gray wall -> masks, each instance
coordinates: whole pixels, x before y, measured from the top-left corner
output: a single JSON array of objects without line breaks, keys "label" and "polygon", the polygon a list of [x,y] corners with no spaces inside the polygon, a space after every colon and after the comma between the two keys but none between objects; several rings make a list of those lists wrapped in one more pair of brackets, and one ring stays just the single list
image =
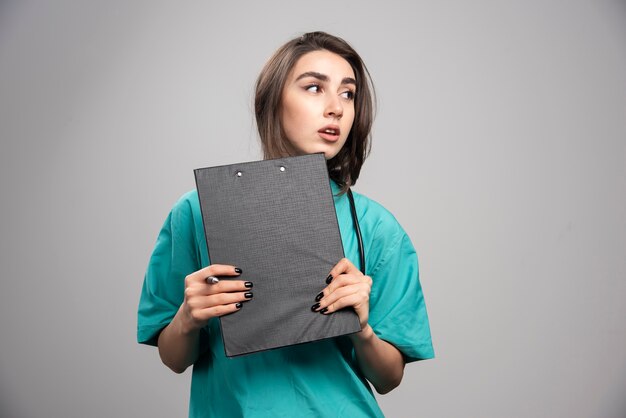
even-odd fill
[{"label": "gray wall", "polygon": [[144,269],[162,221],[179,195],[194,187],[192,168],[259,158],[251,111],[252,84],[264,62],[278,45],[304,31],[323,29],[347,38],[365,58],[380,96],[373,151],[356,189],[386,205],[407,229],[418,251],[437,359],[408,366],[402,386],[379,400],[388,417],[626,417],[626,174],[626,5],[624,1],[552,1],[344,2],[320,0],[313,2],[90,2],[63,0],[54,2],[10,1],[0,2],[0,195],[2,199],[0,309],[0,415],[8,417],[178,417],[187,413],[190,372],[178,377],[161,365],[156,350],[135,344],[136,310]]}]

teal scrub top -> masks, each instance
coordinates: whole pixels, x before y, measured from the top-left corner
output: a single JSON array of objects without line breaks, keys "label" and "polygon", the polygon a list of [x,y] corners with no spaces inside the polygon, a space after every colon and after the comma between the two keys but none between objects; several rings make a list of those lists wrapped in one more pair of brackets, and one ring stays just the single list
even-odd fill
[{"label": "teal scrub top", "polygon": [[[231,358],[225,356],[218,318],[212,318],[204,329],[201,343],[209,346],[193,366],[189,416],[194,418],[207,417],[383,417],[382,413],[367,382],[358,366],[350,340],[346,336]],[[370,297],[369,323],[378,337],[391,343],[401,351],[407,362],[434,357],[428,318],[419,278],[417,256],[410,239],[391,213],[374,201],[357,193],[353,193],[366,256],[366,272],[373,280]],[[159,333],[173,318],[183,301],[185,276],[210,264],[197,192],[191,191],[180,198],[171,211],[160,232],[145,275],[138,311],[138,342],[156,346]],[[347,195],[339,195],[339,186],[331,180],[340,232],[346,257],[359,267],[359,252]],[[321,277],[321,289],[325,285]]]}]

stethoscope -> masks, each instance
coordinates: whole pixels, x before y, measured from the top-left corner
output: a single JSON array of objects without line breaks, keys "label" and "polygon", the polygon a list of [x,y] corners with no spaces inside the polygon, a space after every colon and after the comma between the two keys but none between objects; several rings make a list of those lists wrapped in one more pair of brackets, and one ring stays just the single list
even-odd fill
[{"label": "stethoscope", "polygon": [[350,188],[347,193],[350,205],[351,214],[356,235],[358,243],[359,254],[360,260],[360,267],[361,272],[365,275],[365,257],[362,239],[360,227],[357,217],[355,205],[353,195]]}]

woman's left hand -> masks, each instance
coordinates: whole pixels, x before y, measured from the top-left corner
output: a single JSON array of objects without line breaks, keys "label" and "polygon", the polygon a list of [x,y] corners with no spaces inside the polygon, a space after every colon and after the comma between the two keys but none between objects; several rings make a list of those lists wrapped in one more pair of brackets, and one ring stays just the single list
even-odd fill
[{"label": "woman's left hand", "polygon": [[369,299],[372,283],[372,279],[365,275],[350,262],[347,258],[343,258],[334,266],[326,280],[327,286],[319,293],[315,299],[317,303],[312,306],[312,310],[324,314],[329,314],[349,306],[353,307],[359,318],[360,324],[362,329],[366,328],[368,322],[369,312]]},{"label": "woman's left hand", "polygon": [[373,280],[368,276],[362,274],[348,259],[344,258],[333,267],[327,279],[327,285],[316,298],[317,303],[312,307],[313,311],[329,314],[349,306],[353,307],[359,317],[361,332],[348,335],[353,344],[357,360],[366,378],[376,389],[381,394],[387,393],[398,385],[402,379],[404,368],[404,359],[400,351],[390,343],[379,338],[368,323],[369,313],[369,299]]}]

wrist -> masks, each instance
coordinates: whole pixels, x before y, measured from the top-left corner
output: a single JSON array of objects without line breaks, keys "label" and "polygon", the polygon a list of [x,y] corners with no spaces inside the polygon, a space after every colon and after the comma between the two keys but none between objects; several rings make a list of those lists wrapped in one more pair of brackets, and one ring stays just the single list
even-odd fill
[{"label": "wrist", "polygon": [[183,335],[191,335],[198,332],[201,327],[196,322],[188,312],[185,308],[186,308],[185,303],[183,303],[174,319],[177,324],[177,328],[179,333]]},{"label": "wrist", "polygon": [[361,344],[366,343],[373,340],[376,336],[372,328],[368,323],[362,329],[362,330],[356,333],[350,335],[351,341],[352,339],[353,344]]}]

